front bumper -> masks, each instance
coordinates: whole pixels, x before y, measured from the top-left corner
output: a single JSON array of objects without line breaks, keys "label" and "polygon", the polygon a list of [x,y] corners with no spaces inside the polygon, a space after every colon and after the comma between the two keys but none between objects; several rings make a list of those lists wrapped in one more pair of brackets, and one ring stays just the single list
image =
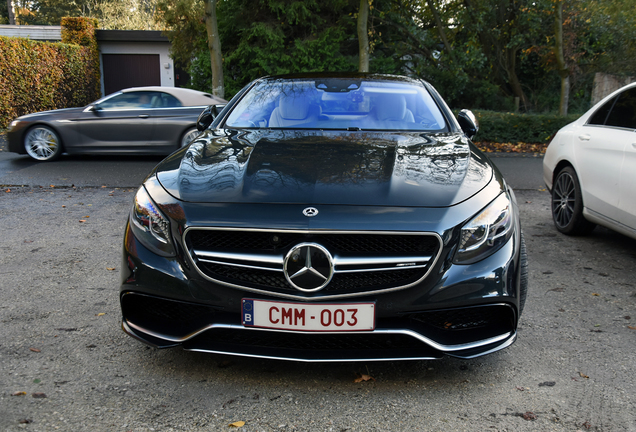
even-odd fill
[{"label": "front bumper", "polygon": [[[185,259],[159,257],[148,250],[127,230],[122,267],[122,282],[120,294],[123,318],[122,327],[126,333],[147,344],[159,348],[180,346],[186,350],[243,356],[313,362],[380,360],[415,360],[440,358],[446,355],[461,358],[471,358],[491,353],[511,345],[516,338],[518,315],[520,268],[520,236],[517,228],[515,233],[504,247],[486,259],[471,265],[449,265],[450,250],[445,250],[432,272],[423,283],[397,291],[359,297],[349,301],[376,302],[376,326],[373,331],[349,333],[306,333],[244,327],[241,322],[241,299],[255,294],[234,287],[221,285],[205,279]],[[258,295],[261,299],[281,300],[274,296]]]}]

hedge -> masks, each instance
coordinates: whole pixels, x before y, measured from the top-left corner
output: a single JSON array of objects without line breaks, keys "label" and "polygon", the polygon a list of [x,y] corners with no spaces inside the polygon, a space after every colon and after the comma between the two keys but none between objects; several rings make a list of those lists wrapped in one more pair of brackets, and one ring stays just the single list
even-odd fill
[{"label": "hedge", "polygon": [[480,126],[479,131],[475,137],[475,141],[480,141],[500,143],[547,143],[554,134],[561,128],[577,119],[579,114],[570,115],[566,117],[561,117],[554,114],[520,114],[501,112],[474,110],[473,112],[477,118]]},{"label": "hedge", "polygon": [[[19,38],[0,37],[0,128],[5,128],[16,117],[38,111],[86,105],[100,96],[100,79],[98,51],[94,35],[95,20],[83,18],[64,18],[62,22],[63,30],[63,40],[73,42],[80,41],[88,46],[81,46],[74,43],[48,43]],[[87,39],[86,34],[93,35]]]}]

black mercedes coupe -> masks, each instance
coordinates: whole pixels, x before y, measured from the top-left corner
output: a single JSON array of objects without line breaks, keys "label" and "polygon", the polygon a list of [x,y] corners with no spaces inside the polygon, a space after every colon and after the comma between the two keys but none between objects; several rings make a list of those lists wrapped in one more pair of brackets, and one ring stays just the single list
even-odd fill
[{"label": "black mercedes coupe", "polygon": [[156,167],[136,193],[125,232],[120,294],[124,332],[158,349],[179,346],[186,350],[265,358],[304,361],[416,360],[449,356],[471,358],[496,351],[513,344],[527,292],[527,261],[515,195],[493,163],[470,142],[479,127],[473,115],[464,109],[456,118],[435,89],[424,81],[399,76],[356,74],[302,74],[261,78],[249,84],[225,106],[211,106],[200,115],[197,125],[204,132],[188,146],[175,151]]}]

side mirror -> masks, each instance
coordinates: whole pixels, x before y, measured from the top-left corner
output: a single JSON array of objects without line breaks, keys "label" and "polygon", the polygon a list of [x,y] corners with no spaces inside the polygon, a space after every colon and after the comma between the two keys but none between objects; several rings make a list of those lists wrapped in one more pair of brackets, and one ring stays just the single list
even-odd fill
[{"label": "side mirror", "polygon": [[102,110],[102,108],[98,105],[91,105],[88,110],[92,112],[98,112]]},{"label": "side mirror", "polygon": [[458,115],[458,121],[461,128],[468,138],[471,139],[475,136],[479,129],[479,124],[476,118],[473,113],[469,110],[463,108]]},{"label": "side mirror", "polygon": [[199,116],[196,123],[196,127],[198,131],[202,131],[208,128],[212,123],[225,106],[224,104],[222,105],[211,105],[204,109]]}]

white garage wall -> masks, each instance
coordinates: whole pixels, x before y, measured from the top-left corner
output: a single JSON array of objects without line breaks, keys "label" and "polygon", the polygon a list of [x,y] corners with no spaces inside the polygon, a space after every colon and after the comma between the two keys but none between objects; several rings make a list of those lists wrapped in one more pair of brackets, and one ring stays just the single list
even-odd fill
[{"label": "white garage wall", "polygon": [[[173,61],[169,56],[169,44],[160,42],[128,42],[100,41],[99,46],[100,52],[100,70],[102,66],[103,62],[101,58],[101,54],[160,54],[160,60],[161,86],[171,87],[175,87],[174,70],[174,65]],[[104,91],[103,70],[99,71],[102,77],[101,82],[101,91],[103,97]]]}]

